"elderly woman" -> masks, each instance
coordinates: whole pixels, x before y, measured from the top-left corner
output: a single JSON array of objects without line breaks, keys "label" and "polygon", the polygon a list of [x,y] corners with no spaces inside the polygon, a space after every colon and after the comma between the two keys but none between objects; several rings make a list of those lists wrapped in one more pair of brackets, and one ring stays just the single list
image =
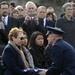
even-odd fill
[{"label": "elderly woman", "polygon": [[14,28],[12,28],[9,33],[8,38],[9,38],[9,42],[8,43],[4,49],[3,53],[2,54],[2,67],[4,71],[4,75],[30,75],[28,74],[32,75],[35,75],[35,73],[33,74],[32,70],[31,72],[25,71],[24,70],[24,69],[28,69],[29,67],[29,66],[28,62],[27,62],[24,54],[22,48],[22,40],[24,40],[24,36],[23,31],[22,29]]}]

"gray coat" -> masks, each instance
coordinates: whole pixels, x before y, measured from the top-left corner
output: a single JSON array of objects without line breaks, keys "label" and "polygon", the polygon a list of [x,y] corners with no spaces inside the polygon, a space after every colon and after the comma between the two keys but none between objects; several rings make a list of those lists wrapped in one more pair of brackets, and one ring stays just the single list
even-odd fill
[{"label": "gray coat", "polygon": [[72,17],[70,21],[67,20],[65,16],[57,20],[56,27],[58,27],[62,29],[64,32],[65,30],[65,33],[63,37],[64,40],[68,42],[75,48],[75,19]]}]

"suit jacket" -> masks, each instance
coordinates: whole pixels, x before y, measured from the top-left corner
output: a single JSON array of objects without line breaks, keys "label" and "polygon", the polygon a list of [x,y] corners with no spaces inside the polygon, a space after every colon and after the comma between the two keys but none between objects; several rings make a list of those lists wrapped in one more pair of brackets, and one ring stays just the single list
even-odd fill
[{"label": "suit jacket", "polygon": [[1,55],[4,48],[7,42],[6,36],[5,35],[5,31],[2,29],[0,29],[0,55]]},{"label": "suit jacket", "polygon": [[[10,30],[14,27],[19,27],[19,21],[16,19],[12,17],[8,16],[8,20],[7,25],[3,25],[5,26],[5,29],[3,30],[0,29],[0,38],[1,42],[0,40],[1,45],[3,45],[7,44],[8,40],[8,34]],[[2,52],[2,51],[4,48],[4,46],[1,46],[0,48],[1,52],[0,50],[0,56]]]},{"label": "suit jacket", "polygon": [[18,19],[20,24],[20,26],[22,26],[24,22],[25,18],[26,17],[22,17]]},{"label": "suit jacket", "polygon": [[75,49],[68,43],[61,39],[57,40],[56,42],[52,47],[52,62],[51,66],[46,73],[46,75],[75,75]]},{"label": "suit jacket", "polygon": [[36,31],[40,31],[41,33],[45,34],[45,30],[42,25],[41,26],[39,22],[38,26],[34,21],[35,20],[30,20],[30,22],[29,20],[27,24],[25,23],[23,23],[22,27],[25,32],[27,32],[29,39],[31,35],[31,34]]},{"label": "suit jacket", "polygon": [[[47,20],[45,17],[45,20],[43,18],[39,18],[39,23],[44,27],[46,32],[47,32],[47,26],[54,27],[55,27],[55,22],[53,21]],[[45,21],[45,25],[44,24]]]},{"label": "suit jacket", "polygon": [[[43,18],[39,18],[39,22],[42,27],[43,27],[45,31],[44,36],[45,41],[44,44],[46,46],[48,42],[47,39],[46,32],[47,34],[47,26],[54,27],[55,27],[55,22],[53,21],[47,20],[45,17],[45,21]],[[44,24],[44,22],[45,22],[45,23]]]},{"label": "suit jacket", "polygon": [[5,25],[6,37],[8,37],[8,34],[10,30],[14,27],[19,27],[19,20],[16,19],[12,17],[8,16],[8,20],[7,25]]}]

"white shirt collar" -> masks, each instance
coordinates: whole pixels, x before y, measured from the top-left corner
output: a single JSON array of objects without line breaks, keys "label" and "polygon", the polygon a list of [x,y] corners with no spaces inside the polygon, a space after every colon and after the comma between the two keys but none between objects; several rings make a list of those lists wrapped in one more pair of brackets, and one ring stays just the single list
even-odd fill
[{"label": "white shirt collar", "polygon": [[46,24],[46,18],[44,18],[44,28]]}]

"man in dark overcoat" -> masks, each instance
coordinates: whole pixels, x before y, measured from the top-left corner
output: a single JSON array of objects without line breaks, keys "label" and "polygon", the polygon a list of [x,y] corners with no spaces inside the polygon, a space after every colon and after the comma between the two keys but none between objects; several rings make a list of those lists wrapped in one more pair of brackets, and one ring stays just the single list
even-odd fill
[{"label": "man in dark overcoat", "polygon": [[48,43],[52,44],[52,49],[51,47],[52,51],[52,62],[51,67],[47,70],[45,70],[39,73],[41,75],[46,75],[44,74],[49,75],[75,75],[75,49],[71,46],[73,45],[71,45],[67,42],[62,39],[62,37],[64,33],[65,32],[60,29],[55,27],[56,28],[48,27],[49,32],[48,32],[47,36],[48,34]]}]

